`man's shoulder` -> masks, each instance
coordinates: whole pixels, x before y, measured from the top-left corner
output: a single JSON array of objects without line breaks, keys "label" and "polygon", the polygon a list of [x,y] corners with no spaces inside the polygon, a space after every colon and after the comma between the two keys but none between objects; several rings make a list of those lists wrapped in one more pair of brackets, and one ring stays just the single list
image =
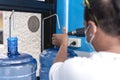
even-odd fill
[{"label": "man's shoulder", "polygon": [[67,59],[64,63],[66,65],[78,65],[78,64],[82,66],[90,65],[95,64],[95,62],[99,59],[100,61],[102,57],[100,56],[102,55],[97,52],[93,52],[92,54],[91,52],[89,57],[85,57],[81,56],[83,57],[80,56]]},{"label": "man's shoulder", "polygon": [[71,58],[67,60],[63,63],[64,68],[66,69],[66,67],[70,67],[68,68],[72,69],[70,68],[74,69],[78,69],[76,68],[80,69],[81,67],[81,69],[86,67],[87,69],[87,65],[89,67],[90,65],[91,67],[94,62],[95,61],[90,58],[84,57],[73,57],[75,58]]}]

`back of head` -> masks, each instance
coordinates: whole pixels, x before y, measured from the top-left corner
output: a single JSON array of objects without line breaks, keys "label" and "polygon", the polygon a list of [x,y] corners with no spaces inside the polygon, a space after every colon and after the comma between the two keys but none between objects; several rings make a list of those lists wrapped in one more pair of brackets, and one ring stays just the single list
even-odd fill
[{"label": "back of head", "polygon": [[113,36],[120,36],[120,0],[88,0],[89,4],[90,4],[90,8],[86,7],[88,6],[86,4],[85,13],[85,20],[87,21],[91,20],[95,22],[97,26],[101,28],[101,30],[102,30],[107,34]]}]

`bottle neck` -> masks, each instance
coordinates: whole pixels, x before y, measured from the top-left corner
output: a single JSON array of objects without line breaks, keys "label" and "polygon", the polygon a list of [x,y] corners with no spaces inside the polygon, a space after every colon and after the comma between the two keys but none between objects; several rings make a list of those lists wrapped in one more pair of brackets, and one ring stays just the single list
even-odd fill
[{"label": "bottle neck", "polygon": [[10,37],[7,39],[8,47],[8,57],[15,57],[19,55],[18,50],[18,38],[16,37]]}]

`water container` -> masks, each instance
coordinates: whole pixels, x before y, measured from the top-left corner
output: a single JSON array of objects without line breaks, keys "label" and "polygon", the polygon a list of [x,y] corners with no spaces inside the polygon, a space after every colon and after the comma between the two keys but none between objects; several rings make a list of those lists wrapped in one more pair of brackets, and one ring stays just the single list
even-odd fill
[{"label": "water container", "polygon": [[[58,51],[58,48],[50,48],[45,50],[41,53],[40,57],[40,61],[41,67],[39,74],[40,74],[40,80],[49,80],[49,73],[50,67],[51,67],[53,63],[55,58]],[[68,58],[70,58],[76,56],[78,55],[73,51],[74,50],[68,49],[68,50]]]},{"label": "water container", "polygon": [[0,80],[36,80],[36,75],[37,63],[36,61],[31,55],[20,53],[17,51],[17,38],[8,38],[8,57],[6,58],[1,58],[0,61]]},{"label": "water container", "polygon": [[0,59],[0,80],[36,80],[36,68],[37,64],[36,66],[36,61],[37,60],[33,59],[33,57],[27,54],[22,54],[20,55],[15,58],[9,58],[9,57],[4,59]]}]

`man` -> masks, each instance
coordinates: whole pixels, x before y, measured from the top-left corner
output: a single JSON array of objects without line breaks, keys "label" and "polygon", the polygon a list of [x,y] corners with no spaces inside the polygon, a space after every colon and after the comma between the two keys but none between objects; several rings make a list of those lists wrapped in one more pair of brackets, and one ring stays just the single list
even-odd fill
[{"label": "man", "polygon": [[59,46],[59,50],[53,65],[52,66],[50,70],[49,76],[50,80],[120,80],[120,0],[88,0],[90,1],[85,0],[86,5],[85,10],[85,32],[87,40],[90,44],[92,44],[96,51],[97,52],[90,53],[92,54],[89,58],[83,57],[76,57],[71,59],[67,59],[67,53],[68,37],[65,31],[65,29],[63,29],[63,34],[53,34],[52,41],[53,44],[57,46]]}]

